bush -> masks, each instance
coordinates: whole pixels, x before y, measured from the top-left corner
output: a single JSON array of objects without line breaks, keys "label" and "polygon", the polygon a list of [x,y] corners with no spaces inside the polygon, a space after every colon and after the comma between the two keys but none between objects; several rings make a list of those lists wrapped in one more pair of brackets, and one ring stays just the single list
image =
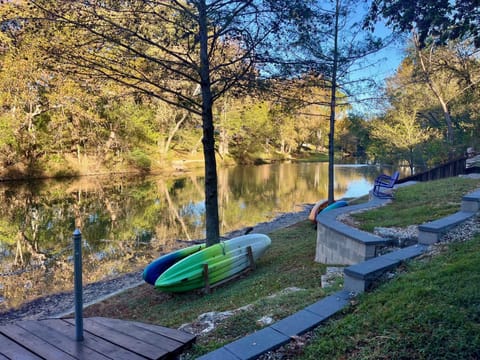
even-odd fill
[{"label": "bush", "polygon": [[129,153],[128,160],[129,164],[141,170],[146,172],[150,171],[151,167],[151,160],[148,155],[144,153],[141,149],[134,149]]}]

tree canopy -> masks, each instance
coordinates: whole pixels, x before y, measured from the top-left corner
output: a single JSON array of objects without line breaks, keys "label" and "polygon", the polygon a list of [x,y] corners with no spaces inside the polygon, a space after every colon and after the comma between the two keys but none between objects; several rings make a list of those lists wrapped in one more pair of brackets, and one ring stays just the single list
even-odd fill
[{"label": "tree canopy", "polygon": [[78,76],[98,77],[112,80],[173,105],[184,108],[202,117],[203,139],[203,149],[205,164],[205,192],[207,244],[219,242],[217,186],[214,128],[212,107],[214,102],[228,90],[252,77],[255,64],[259,57],[261,44],[269,40],[286,18],[282,15],[292,7],[292,2],[248,1],[231,0],[225,1],[143,1],[133,0],[122,2],[115,1],[85,2],[32,0],[34,15],[50,25],[41,27],[53,41],[47,44],[49,53],[55,55],[55,64],[70,70]]},{"label": "tree canopy", "polygon": [[479,30],[480,8],[478,0],[374,0],[371,5],[370,14],[366,21],[369,27],[376,21],[382,18],[386,20],[386,24],[392,27],[393,30],[399,32],[409,32],[415,28],[419,35],[419,41],[422,46],[432,42],[444,45],[451,40],[464,40],[471,37],[476,47],[480,47],[480,34]]},{"label": "tree canopy", "polygon": [[[371,65],[367,58],[385,43],[362,28],[361,13],[365,4],[347,0],[315,1],[233,0],[217,1],[63,1],[33,0],[2,3],[0,7],[0,156],[2,175],[72,175],[100,165],[113,172],[131,167],[143,172],[159,169],[165,162],[183,170],[184,159],[200,161],[196,153],[203,146],[208,242],[213,243],[219,239],[216,173],[217,160],[256,163],[265,158],[284,159],[308,149],[318,151],[329,150],[330,161],[329,182],[333,190],[333,156],[341,151],[347,154],[365,152],[372,160],[433,165],[461,153],[468,146],[478,146],[480,104],[478,47],[473,19],[476,12],[472,1],[458,3],[451,1],[438,3],[438,19],[428,19],[421,13],[433,7],[433,1],[417,2],[410,15],[410,2],[374,0],[368,22],[384,18],[398,31],[414,30],[415,37],[395,75],[390,78],[383,93],[369,77],[357,75]],[[374,119],[351,114],[353,102],[368,92],[387,99],[382,115]],[[458,35],[437,25],[437,20],[469,23]],[[396,10],[404,11],[408,16],[398,18]],[[416,141],[410,134],[420,134],[423,141]],[[433,27],[426,31],[428,20]],[[396,137],[404,142],[390,141]]]}]

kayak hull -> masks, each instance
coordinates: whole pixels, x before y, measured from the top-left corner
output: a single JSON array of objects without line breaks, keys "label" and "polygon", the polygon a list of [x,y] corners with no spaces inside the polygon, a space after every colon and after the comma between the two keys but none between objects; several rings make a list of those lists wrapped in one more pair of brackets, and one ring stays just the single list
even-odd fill
[{"label": "kayak hull", "polygon": [[262,234],[248,234],[231,239],[211,246],[189,256],[173,265],[160,275],[155,283],[155,287],[160,290],[170,292],[183,292],[205,287],[204,264],[208,265],[208,279],[210,286],[241,272],[250,266],[250,260],[248,254],[248,247],[251,248],[254,262],[263,255],[271,243],[270,237]]},{"label": "kayak hull", "polygon": [[315,222],[317,217],[318,213],[324,209],[328,206],[328,200],[323,200],[319,201],[314,205],[309,214],[308,218],[311,222]]},{"label": "kayak hull", "polygon": [[343,200],[339,200],[329,205],[321,211],[320,210],[320,214],[335,209],[347,206],[348,204],[348,202]]},{"label": "kayak hull", "polygon": [[155,282],[160,275],[170,267],[177,262],[205,248],[207,246],[204,244],[197,244],[189,247],[180,249],[167,254],[161,256],[152,262],[144,269],[143,276],[144,281],[152,285],[155,285]]}]

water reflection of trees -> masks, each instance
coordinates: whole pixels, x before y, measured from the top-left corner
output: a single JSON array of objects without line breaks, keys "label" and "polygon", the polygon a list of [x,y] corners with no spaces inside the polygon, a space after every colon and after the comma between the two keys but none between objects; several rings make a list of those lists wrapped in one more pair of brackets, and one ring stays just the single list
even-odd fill
[{"label": "water reflection of trees", "polygon": [[[71,261],[71,236],[76,225],[81,229],[84,242],[84,282],[91,283],[104,278],[139,269],[160,254],[182,245],[175,240],[203,239],[204,231],[203,177],[191,174],[184,178],[149,177],[144,179],[120,177],[98,178],[84,178],[77,180],[1,184],[0,192],[0,308],[14,306],[43,295],[72,289],[73,267]],[[222,233],[267,221],[283,212],[297,211],[302,204],[314,202],[326,197],[327,164],[280,164],[255,167],[238,167],[219,169],[219,201]],[[377,172],[370,168],[337,168],[336,175],[336,193],[339,198],[352,181],[366,179],[372,181]]]}]

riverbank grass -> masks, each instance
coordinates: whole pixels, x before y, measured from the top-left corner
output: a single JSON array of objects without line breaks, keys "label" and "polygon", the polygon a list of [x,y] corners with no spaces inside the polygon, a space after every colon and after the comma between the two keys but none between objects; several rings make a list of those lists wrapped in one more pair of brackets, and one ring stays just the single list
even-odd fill
[{"label": "riverbank grass", "polygon": [[[480,317],[480,288],[476,285],[480,279],[480,237],[471,242],[453,245],[448,253],[432,261],[414,261],[404,269],[408,271],[397,279],[384,285],[376,291],[362,296],[357,307],[352,307],[327,326],[318,328],[315,339],[304,350],[305,359],[356,358],[430,358],[445,351],[459,352],[464,348],[471,352],[474,345],[479,345],[478,325]],[[86,309],[85,316],[104,316],[135,320],[176,328],[185,323],[195,322],[199,314],[210,312],[230,311],[251,305],[224,321],[213,331],[198,338],[197,343],[188,356],[194,358],[263,327],[258,320],[265,316],[277,321],[307,306],[341,287],[339,282],[327,291],[321,288],[320,280],[326,269],[325,265],[315,263],[316,232],[310,222],[304,221],[293,226],[271,233],[272,246],[258,262],[257,269],[245,277],[218,288],[212,294],[204,295],[193,292],[182,294],[167,294],[156,291],[150,285],[143,285]],[[354,215],[362,228],[371,229],[375,226],[405,226],[437,219],[458,210],[462,196],[480,186],[480,180],[454,178],[419,184],[398,189],[393,202],[381,208]],[[286,288],[297,288],[301,291],[281,292]]]},{"label": "riverbank grass", "polygon": [[480,235],[477,235],[472,241],[450,245],[447,252],[428,261],[413,261],[402,274],[371,293],[361,296],[357,306],[348,308],[345,316],[315,330],[313,338],[300,359],[474,359],[480,358],[480,266]]},{"label": "riverbank grass", "polygon": [[256,269],[246,276],[219,287],[211,294],[204,295],[198,292],[171,294],[159,292],[149,285],[143,285],[85,309],[85,316],[102,316],[119,318],[157,324],[178,329],[182,324],[195,322],[200,313],[234,311],[234,315],[219,323],[218,327],[207,335],[199,337],[192,353],[193,357],[212,350],[263,327],[259,320],[264,317],[277,321],[307,306],[340,288],[340,284],[335,284],[327,290],[321,288],[321,276],[326,270],[325,265],[314,263],[316,238],[316,232],[312,223],[307,220],[295,225],[269,234],[272,240],[272,244],[265,254],[256,264]]},{"label": "riverbank grass", "polygon": [[461,178],[445,178],[447,179],[425,182],[421,182],[411,186],[402,187],[395,191],[395,200],[386,206],[359,213],[352,214],[360,229],[373,233],[374,227],[405,227],[411,225],[417,225],[444,217],[457,212],[460,208],[462,196],[474,190],[480,186],[480,181],[477,179]]}]

